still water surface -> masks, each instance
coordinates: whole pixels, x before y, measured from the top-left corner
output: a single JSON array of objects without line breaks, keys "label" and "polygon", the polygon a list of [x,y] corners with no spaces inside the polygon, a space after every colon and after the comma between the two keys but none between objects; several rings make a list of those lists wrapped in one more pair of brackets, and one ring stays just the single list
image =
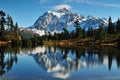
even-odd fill
[{"label": "still water surface", "polygon": [[0,80],[120,80],[120,48],[114,47],[83,47],[83,46],[75,48],[51,47],[47,46],[29,47],[17,47],[5,46],[7,47],[1,46],[0,49]]}]

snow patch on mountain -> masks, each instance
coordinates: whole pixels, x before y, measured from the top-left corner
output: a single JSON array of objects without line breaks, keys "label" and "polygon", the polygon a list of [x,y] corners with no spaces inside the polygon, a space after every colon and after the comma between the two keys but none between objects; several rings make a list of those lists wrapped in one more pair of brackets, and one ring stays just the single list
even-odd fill
[{"label": "snow patch on mountain", "polygon": [[[45,31],[46,33],[50,32],[51,34],[58,33],[62,32],[63,28],[65,28],[70,32],[75,30],[74,23],[74,21],[79,20],[80,24],[80,26],[86,30],[89,28],[87,27],[93,27],[93,29],[95,29],[101,24],[103,24],[104,27],[108,25],[108,23],[107,19],[103,18],[98,18],[94,16],[90,15],[89,14],[86,18],[85,16],[74,13],[73,13],[65,8],[61,9],[55,12],[51,11],[48,11],[46,12],[36,20],[36,22],[30,27],[28,28],[32,29],[32,30],[37,32],[37,34],[41,35],[39,36],[45,35]],[[37,31],[38,30],[40,31]]]},{"label": "snow patch on mountain", "polygon": [[61,13],[49,11],[46,12],[49,14],[53,14],[53,15],[58,17],[59,18],[63,15],[65,15],[65,13]]},{"label": "snow patch on mountain", "polygon": [[25,38],[30,38],[36,36],[34,35],[41,36],[45,35],[45,31],[44,30],[40,30],[33,28],[34,29],[25,28],[21,28],[19,29],[20,31],[19,32],[21,36],[23,36]]}]

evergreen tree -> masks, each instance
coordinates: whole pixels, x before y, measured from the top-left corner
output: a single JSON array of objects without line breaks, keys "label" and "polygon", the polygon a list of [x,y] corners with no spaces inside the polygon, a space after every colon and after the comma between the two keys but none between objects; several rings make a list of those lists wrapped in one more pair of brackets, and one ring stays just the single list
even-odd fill
[{"label": "evergreen tree", "polygon": [[82,32],[83,38],[86,38],[87,36],[85,29],[83,29]]},{"label": "evergreen tree", "polygon": [[100,25],[99,26],[98,31],[96,32],[98,32],[96,37],[99,39],[102,39],[104,31],[103,26],[103,24],[102,24]]},{"label": "evergreen tree", "polygon": [[6,16],[6,14],[2,11],[0,11],[0,39],[2,39],[4,35],[5,29],[5,20],[4,16]]},{"label": "evergreen tree", "polygon": [[3,16],[0,21],[0,34],[1,38],[3,38],[5,31],[5,18]]},{"label": "evergreen tree", "polygon": [[69,33],[67,29],[65,27],[63,30],[64,36],[67,40],[69,37]]},{"label": "evergreen tree", "polygon": [[119,33],[120,33],[120,19],[118,19],[116,28],[116,32]]},{"label": "evergreen tree", "polygon": [[94,37],[94,32],[93,28],[89,26],[88,29],[87,36],[90,37]]},{"label": "evergreen tree", "polygon": [[0,18],[6,16],[5,12],[1,11],[0,12]]},{"label": "evergreen tree", "polygon": [[90,37],[91,35],[91,27],[89,25],[87,33],[87,37]]},{"label": "evergreen tree", "polygon": [[57,36],[58,37],[56,32],[54,32],[54,40],[57,40]]},{"label": "evergreen tree", "polygon": [[110,16],[109,18],[108,23],[108,28],[107,33],[109,34],[113,34],[115,31],[115,27],[113,23],[112,24],[112,20]]},{"label": "evergreen tree", "polygon": [[14,31],[14,25],[12,17],[10,17],[10,31]]},{"label": "evergreen tree", "polygon": [[75,31],[74,30],[69,33],[71,34],[69,34],[71,39],[75,38]]},{"label": "evergreen tree", "polygon": [[19,31],[18,30],[18,26],[17,21],[14,28],[15,32]]},{"label": "evergreen tree", "polygon": [[76,37],[82,37],[82,30],[79,23],[79,20],[77,20],[74,22],[76,29]]},{"label": "evergreen tree", "polygon": [[94,31],[92,27],[91,27],[90,31],[92,31],[90,33],[91,37],[94,37]]},{"label": "evergreen tree", "polygon": [[18,35],[18,26],[17,21],[14,28],[15,33]]},{"label": "evergreen tree", "polygon": [[48,32],[48,40],[52,39],[52,36],[50,32]]},{"label": "evergreen tree", "polygon": [[11,22],[10,17],[11,16],[7,15],[6,20],[6,24],[8,28],[9,31],[10,28],[10,20]]}]

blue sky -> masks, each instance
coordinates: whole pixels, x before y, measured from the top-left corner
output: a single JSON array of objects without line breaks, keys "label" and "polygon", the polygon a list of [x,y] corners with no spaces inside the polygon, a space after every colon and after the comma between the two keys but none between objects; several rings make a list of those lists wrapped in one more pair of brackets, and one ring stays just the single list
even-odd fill
[{"label": "blue sky", "polygon": [[73,12],[78,13],[85,16],[89,15],[93,15],[97,17],[104,17],[108,19],[109,16],[111,16],[113,20],[114,21],[118,19],[119,17],[120,19],[120,0],[0,0],[0,10],[2,10],[7,13],[10,14],[15,22],[18,22],[18,25],[21,27],[27,27],[33,25],[34,23],[38,18],[40,16],[45,12],[48,10],[54,11],[59,9],[65,7],[69,9]]}]

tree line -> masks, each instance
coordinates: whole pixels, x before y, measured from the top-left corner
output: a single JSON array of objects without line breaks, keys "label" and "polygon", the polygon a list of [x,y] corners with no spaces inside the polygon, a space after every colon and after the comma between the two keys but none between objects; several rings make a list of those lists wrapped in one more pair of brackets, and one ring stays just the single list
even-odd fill
[{"label": "tree line", "polygon": [[0,11],[0,41],[11,41],[13,46],[14,44],[15,46],[18,45],[22,45],[20,44],[24,45],[22,46],[30,44],[35,45],[42,44],[42,43],[41,39],[37,36],[36,35],[33,37],[29,39],[24,39],[20,33],[20,31],[18,27],[18,23],[16,21],[15,25],[14,22],[12,18],[8,13],[7,15],[4,11]]},{"label": "tree line", "polygon": [[109,17],[108,22],[108,26],[104,26],[104,24],[103,23],[99,25],[96,29],[92,29],[94,28],[91,26],[89,26],[87,30],[84,28],[82,29],[80,25],[79,20],[76,20],[74,23],[75,30],[74,30],[70,32],[69,32],[65,27],[61,33],[54,33],[54,35],[51,35],[49,31],[48,35],[45,35],[44,37],[49,40],[65,40],[69,39],[82,38],[94,38],[95,40],[102,39],[106,39],[104,38],[108,35],[119,34],[120,32],[120,21],[119,17],[116,23],[113,23],[111,17]]},{"label": "tree line", "polygon": [[0,40],[6,40],[6,41],[10,40],[14,43],[12,44],[17,44],[15,43],[19,41],[22,42],[24,44],[34,44],[34,45],[42,43],[42,41],[47,40],[66,40],[70,39],[85,38],[94,38],[96,40],[105,40],[107,36],[116,34],[120,34],[120,21],[119,17],[116,23],[113,23],[111,17],[109,17],[108,22],[108,26],[104,26],[104,24],[103,23],[99,25],[96,29],[92,29],[94,28],[91,26],[89,26],[87,30],[85,28],[81,28],[79,20],[74,21],[74,24],[75,30],[74,30],[70,32],[65,28],[62,29],[64,30],[60,33],[54,33],[54,35],[52,35],[49,31],[46,35],[42,36],[39,37],[35,35],[33,38],[27,39],[21,38],[23,37],[19,34],[19,30],[17,22],[14,24],[12,17],[8,14],[4,13],[6,12],[0,11]]},{"label": "tree line", "polygon": [[8,13],[6,16],[6,13],[2,11],[0,11],[0,40],[6,40],[5,35],[14,33],[14,34],[18,35],[18,25],[16,21],[15,25],[12,18]]}]

